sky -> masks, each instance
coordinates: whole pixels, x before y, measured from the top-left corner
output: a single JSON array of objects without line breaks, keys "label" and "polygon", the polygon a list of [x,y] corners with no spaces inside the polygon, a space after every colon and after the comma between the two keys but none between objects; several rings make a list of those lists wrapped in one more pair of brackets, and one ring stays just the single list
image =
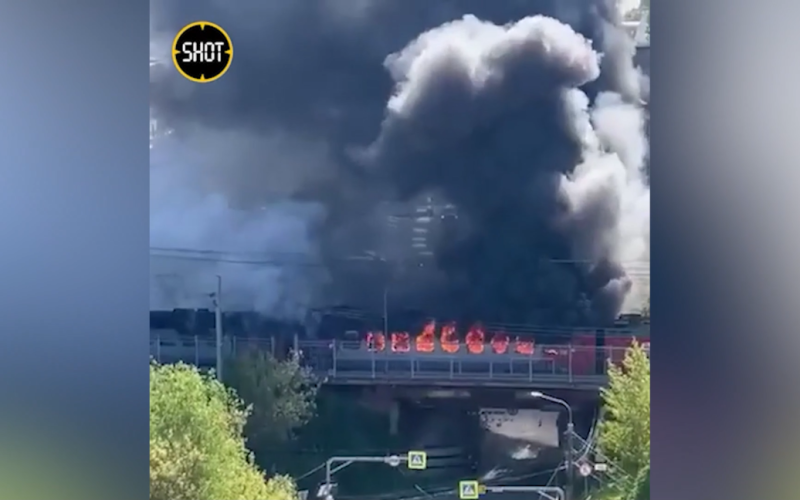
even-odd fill
[{"label": "sky", "polygon": [[636,8],[640,5],[640,0],[619,0],[620,9],[623,13],[623,14],[628,12]]}]

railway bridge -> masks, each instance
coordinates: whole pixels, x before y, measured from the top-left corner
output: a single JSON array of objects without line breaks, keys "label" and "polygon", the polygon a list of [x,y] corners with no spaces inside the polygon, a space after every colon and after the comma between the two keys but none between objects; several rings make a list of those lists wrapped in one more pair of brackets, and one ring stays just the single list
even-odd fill
[{"label": "railway bridge", "polygon": [[[420,387],[449,389],[470,388],[561,390],[596,392],[607,383],[604,367],[605,359],[621,360],[632,337],[619,337],[601,349],[587,343],[564,345],[537,345],[535,349],[520,349],[511,342],[503,347],[488,342],[476,349],[465,344],[454,350],[438,341],[432,341],[429,348],[389,349],[378,349],[367,340],[294,340],[292,347],[300,352],[302,361],[324,383],[333,386],[367,386]],[[213,367],[216,363],[216,344],[213,337],[204,336],[150,335],[150,354],[153,359],[166,363],[181,361],[203,367]],[[257,339],[245,339],[229,337],[224,339],[223,350],[225,356],[233,355],[246,349],[262,349],[280,355],[279,343],[275,338]]]},{"label": "railway bridge", "polygon": [[[606,336],[604,347],[597,347],[594,335],[575,335],[572,343],[534,345],[530,342],[494,336],[487,342],[459,338],[457,345],[446,338],[433,337],[424,331],[414,337],[398,331],[398,338],[386,339],[382,346],[377,335],[366,335],[360,339],[312,340],[270,338],[248,339],[233,336],[224,339],[224,355],[233,355],[253,349],[265,350],[279,357],[294,349],[301,353],[301,359],[323,383],[326,390],[348,394],[352,401],[385,416],[389,435],[399,436],[414,449],[427,449],[431,454],[432,474],[472,467],[483,473],[499,466],[511,470],[550,466],[561,460],[559,449],[568,422],[562,408],[537,398],[534,391],[541,391],[569,402],[579,435],[589,435],[596,417],[600,389],[608,383],[604,368],[607,359],[621,360],[633,335]],[[216,344],[213,335],[185,336],[151,334],[151,357],[165,363],[181,361],[203,367],[213,367],[216,362]]]}]

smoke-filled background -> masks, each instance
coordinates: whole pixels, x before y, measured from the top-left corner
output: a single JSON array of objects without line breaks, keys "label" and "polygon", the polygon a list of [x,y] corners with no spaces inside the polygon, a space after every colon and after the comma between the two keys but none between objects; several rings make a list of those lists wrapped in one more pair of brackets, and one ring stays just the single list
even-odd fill
[{"label": "smoke-filled background", "polygon": [[[639,308],[650,288],[632,277],[649,257],[649,182],[645,164],[648,151],[643,104],[650,87],[633,64],[634,43],[622,29],[620,15],[612,0],[442,0],[434,2],[387,0],[311,0],[300,2],[151,1],[151,53],[168,61],[171,38],[186,22],[211,20],[229,31],[235,50],[230,72],[214,83],[199,85],[184,80],[169,66],[151,76],[152,105],[160,122],[175,131],[151,149],[151,246],[204,252],[182,252],[174,259],[159,253],[156,307],[177,302],[177,295],[213,292],[214,274],[223,274],[227,305],[285,315],[301,314],[310,305],[336,303],[375,308],[388,282],[393,303],[422,307],[431,314],[488,321],[570,325],[608,321],[622,310]],[[423,253],[397,234],[423,200],[434,208],[422,215],[435,219]]]}]

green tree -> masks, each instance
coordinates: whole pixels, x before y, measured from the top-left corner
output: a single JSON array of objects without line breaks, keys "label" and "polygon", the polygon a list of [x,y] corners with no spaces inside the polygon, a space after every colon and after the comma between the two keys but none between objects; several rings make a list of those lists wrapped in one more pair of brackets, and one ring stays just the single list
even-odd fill
[{"label": "green tree", "polygon": [[623,500],[649,500],[650,444],[650,361],[644,349],[635,342],[627,352],[621,366],[610,364],[608,369],[609,385],[602,391],[603,413],[599,428],[598,449],[611,465],[608,482],[605,486],[605,497]]},{"label": "green tree", "polygon": [[269,500],[295,500],[297,496],[293,482],[285,477],[274,477],[268,480],[256,466],[242,436],[249,410],[239,398],[210,375],[199,372],[197,368],[183,364],[166,365],[150,364],[150,500],[205,500],[228,499]]},{"label": "green tree", "polygon": [[278,360],[268,352],[260,349],[252,349],[244,352],[233,359],[226,365],[225,378],[226,383],[235,389],[238,395],[252,407],[252,414],[247,424],[246,431],[247,436],[260,445],[282,443],[293,437],[294,431],[308,422],[314,415],[319,384],[309,369],[301,365],[299,357],[295,355],[284,361]]}]

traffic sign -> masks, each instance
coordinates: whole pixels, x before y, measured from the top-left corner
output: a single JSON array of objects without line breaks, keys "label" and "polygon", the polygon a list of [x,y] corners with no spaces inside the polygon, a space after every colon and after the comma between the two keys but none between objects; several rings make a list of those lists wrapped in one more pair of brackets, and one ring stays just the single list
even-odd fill
[{"label": "traffic sign", "polygon": [[408,468],[412,470],[425,470],[427,466],[427,453],[424,451],[408,451]]},{"label": "traffic sign", "polygon": [[478,500],[480,497],[480,486],[478,481],[472,480],[466,481],[459,481],[459,500]]},{"label": "traffic sign", "polygon": [[584,463],[580,464],[579,468],[579,472],[582,477],[587,477],[592,473],[593,469],[592,465],[584,462]]}]

